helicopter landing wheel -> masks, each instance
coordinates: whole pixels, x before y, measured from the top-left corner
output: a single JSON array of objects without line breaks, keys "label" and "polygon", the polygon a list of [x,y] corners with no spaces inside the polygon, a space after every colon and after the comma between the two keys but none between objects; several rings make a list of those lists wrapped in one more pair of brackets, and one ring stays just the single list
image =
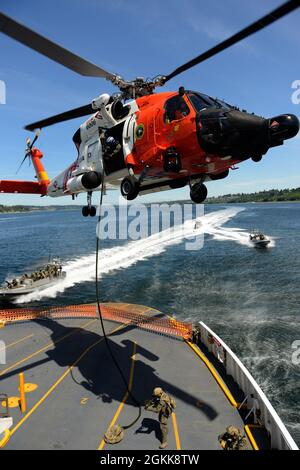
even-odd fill
[{"label": "helicopter landing wheel", "polygon": [[262,159],[262,155],[255,155],[251,157],[252,161],[256,162],[260,162]]},{"label": "helicopter landing wheel", "polygon": [[82,209],[82,215],[85,217],[87,217],[89,214],[90,213],[89,208],[88,206],[84,206]]},{"label": "helicopter landing wheel", "polygon": [[193,202],[198,204],[203,202],[206,199],[207,195],[207,190],[206,186],[202,183],[195,183],[191,188],[190,193],[190,197]]},{"label": "helicopter landing wheel", "polygon": [[84,206],[82,209],[82,215],[85,217],[89,216],[94,217],[96,214],[96,207],[94,206]]},{"label": "helicopter landing wheel", "polygon": [[89,211],[89,215],[92,217],[94,217],[96,214],[96,208],[95,206],[91,206]]},{"label": "helicopter landing wheel", "polygon": [[138,196],[139,192],[139,185],[137,179],[133,176],[128,176],[123,179],[121,183],[121,193],[124,198],[128,200],[133,200]]}]

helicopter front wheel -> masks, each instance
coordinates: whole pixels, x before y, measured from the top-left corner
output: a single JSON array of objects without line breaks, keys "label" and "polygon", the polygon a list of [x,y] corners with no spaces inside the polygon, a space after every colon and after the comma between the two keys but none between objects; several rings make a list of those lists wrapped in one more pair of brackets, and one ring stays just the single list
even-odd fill
[{"label": "helicopter front wheel", "polygon": [[202,183],[197,183],[192,186],[191,185],[190,196],[191,200],[195,203],[199,203],[197,204],[204,202],[207,196],[207,190],[206,186]]},{"label": "helicopter front wheel", "polygon": [[132,200],[136,198],[138,196],[139,192],[139,185],[137,179],[133,176],[131,175],[126,177],[122,180],[120,190],[121,188],[121,193],[124,198],[128,200]]},{"label": "helicopter front wheel", "polygon": [[256,162],[260,162],[262,159],[262,155],[255,155],[251,157],[252,161]]}]

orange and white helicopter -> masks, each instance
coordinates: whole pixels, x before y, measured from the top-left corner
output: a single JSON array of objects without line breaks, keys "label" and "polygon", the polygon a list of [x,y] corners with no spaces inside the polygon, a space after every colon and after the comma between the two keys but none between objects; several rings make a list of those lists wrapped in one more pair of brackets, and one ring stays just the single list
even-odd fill
[{"label": "orange and white helicopter", "polygon": [[87,204],[82,211],[84,216],[95,216],[96,210],[91,203],[93,191],[101,190],[102,185],[120,186],[122,195],[128,200],[133,200],[140,194],[190,186],[190,198],[196,203],[202,203],[208,194],[204,181],[224,179],[235,164],[250,158],[257,163],[270,148],[283,144],[285,140],[293,137],[299,132],[299,121],[294,114],[284,114],[266,119],[246,112],[205,94],[181,88],[176,92],[153,93],[155,89],[179,74],[200,63],[269,25],[299,7],[299,0],[293,0],[285,3],[270,13],[211,49],[181,66],[168,75],[161,75],[149,81],[139,77],[132,81],[128,81],[91,63],[22,25],[0,12],[0,31],[51,59],[82,75],[101,77],[111,81],[121,91],[112,95],[102,94],[94,99],[92,103],[28,125],[24,128],[31,131],[71,119],[92,114],[75,133],[73,139],[78,151],[77,159],[65,170],[50,181],[41,162],[42,152],[33,146],[38,136],[38,132],[32,143],[28,140],[25,157],[32,160],[38,181],[0,181],[0,192],[11,193],[32,193],[54,197],[69,195],[73,197],[82,192],[87,193]]}]

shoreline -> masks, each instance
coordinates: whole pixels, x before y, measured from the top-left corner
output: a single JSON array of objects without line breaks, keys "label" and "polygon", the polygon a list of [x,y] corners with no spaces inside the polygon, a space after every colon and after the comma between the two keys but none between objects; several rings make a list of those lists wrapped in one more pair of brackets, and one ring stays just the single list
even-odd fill
[{"label": "shoreline", "polygon": [[[204,202],[204,205],[228,205],[241,204],[245,205],[252,204],[285,204],[289,203],[295,204],[300,203],[300,201],[290,200],[286,200],[284,201],[235,201],[230,202],[226,201],[210,201]],[[15,214],[31,214],[37,212],[53,212],[72,211],[76,211],[83,206],[78,206],[78,208],[72,207],[69,208],[65,207],[63,209],[57,208],[52,208],[54,209],[48,208],[33,209],[14,211],[0,211],[0,215]],[[169,203],[173,204],[177,202],[178,203],[188,203],[192,204],[191,200],[172,200],[168,201],[161,201],[161,203]],[[146,202],[145,205],[151,205],[152,203]],[[156,201],[152,204],[160,203]]]}]

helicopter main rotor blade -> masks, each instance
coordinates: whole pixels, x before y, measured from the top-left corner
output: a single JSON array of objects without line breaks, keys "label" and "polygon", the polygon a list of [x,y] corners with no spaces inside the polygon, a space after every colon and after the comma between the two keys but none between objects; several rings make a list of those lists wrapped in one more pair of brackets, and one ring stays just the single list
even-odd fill
[{"label": "helicopter main rotor blade", "polygon": [[87,105],[73,109],[45,119],[25,126],[25,130],[33,131],[36,129],[40,129],[51,125],[69,120],[80,117],[92,114],[96,112],[92,107],[90,103]]},{"label": "helicopter main rotor blade", "polygon": [[164,83],[165,83],[174,77],[204,61],[212,57],[235,44],[270,25],[294,10],[300,6],[300,0],[290,0],[252,24],[217,45],[174,70],[173,72],[166,76]]},{"label": "helicopter main rotor blade", "polygon": [[0,31],[10,37],[16,40],[56,62],[64,66],[81,75],[93,77],[101,77],[112,81],[114,75],[102,68],[84,59],[59,45],[21,24],[15,21],[15,20],[0,12]]}]

